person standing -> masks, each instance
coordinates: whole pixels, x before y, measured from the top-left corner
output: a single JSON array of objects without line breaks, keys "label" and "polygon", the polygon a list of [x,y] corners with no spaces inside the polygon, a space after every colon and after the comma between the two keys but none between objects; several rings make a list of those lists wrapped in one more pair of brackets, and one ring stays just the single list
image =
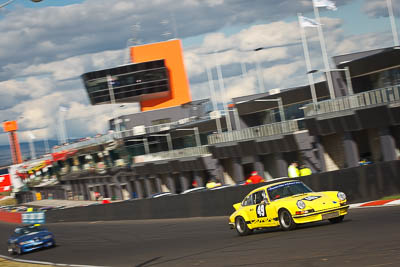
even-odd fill
[{"label": "person standing", "polygon": [[312,173],[311,169],[304,165],[301,165],[299,172],[300,172],[300,176],[307,176],[312,174]]},{"label": "person standing", "polygon": [[258,175],[257,171],[253,171],[251,174],[251,176],[247,179],[245,184],[255,184],[259,183],[264,182],[264,179],[259,175]]},{"label": "person standing", "polygon": [[293,162],[289,165],[288,170],[288,176],[291,178],[299,177],[300,173],[299,174],[298,164],[297,162]]}]

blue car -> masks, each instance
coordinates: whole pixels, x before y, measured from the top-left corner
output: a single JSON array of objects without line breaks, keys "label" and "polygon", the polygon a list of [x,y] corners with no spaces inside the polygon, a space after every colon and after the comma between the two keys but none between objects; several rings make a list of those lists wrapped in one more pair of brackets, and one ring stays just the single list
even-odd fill
[{"label": "blue car", "polygon": [[29,225],[25,226],[17,227],[14,231],[13,235],[8,239],[8,251],[10,255],[15,254],[15,253],[19,255],[23,254],[23,253],[32,251],[37,249],[49,247],[53,247],[56,245],[54,235],[46,229],[38,225]]}]

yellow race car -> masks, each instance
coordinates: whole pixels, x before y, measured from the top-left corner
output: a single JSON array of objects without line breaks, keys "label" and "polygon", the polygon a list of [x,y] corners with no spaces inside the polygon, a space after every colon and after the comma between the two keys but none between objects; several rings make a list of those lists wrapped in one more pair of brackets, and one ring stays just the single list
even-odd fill
[{"label": "yellow race car", "polygon": [[328,220],[332,223],[336,223],[341,222],[346,214],[349,207],[346,203],[346,195],[342,192],[334,191],[314,192],[300,180],[286,179],[281,181],[272,183],[258,188],[249,193],[241,203],[234,204],[235,212],[229,217],[229,223],[232,229],[235,228],[239,235],[246,235],[250,233],[255,229],[280,226],[284,230],[289,230],[293,229],[299,224]]}]

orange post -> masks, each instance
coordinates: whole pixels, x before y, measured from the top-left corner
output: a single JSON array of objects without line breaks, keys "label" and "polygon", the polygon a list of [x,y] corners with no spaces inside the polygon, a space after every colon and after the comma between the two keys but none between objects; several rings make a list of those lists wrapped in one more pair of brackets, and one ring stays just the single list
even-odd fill
[{"label": "orange post", "polygon": [[16,131],[18,130],[18,126],[16,121],[7,121],[3,123],[3,127],[5,132],[9,132],[9,139],[13,164],[17,164],[22,163],[22,158],[20,148]]}]

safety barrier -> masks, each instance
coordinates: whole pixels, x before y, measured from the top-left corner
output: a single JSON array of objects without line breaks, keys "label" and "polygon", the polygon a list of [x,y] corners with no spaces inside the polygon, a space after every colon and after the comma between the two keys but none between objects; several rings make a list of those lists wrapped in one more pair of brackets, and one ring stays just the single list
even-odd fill
[{"label": "safety barrier", "polygon": [[[152,199],[133,200],[103,205],[98,205],[83,207],[70,208],[62,210],[51,210],[46,212],[46,222],[64,222],[110,220],[126,220],[172,218],[200,217],[215,216],[226,216],[231,214],[234,210],[232,206],[235,203],[241,202],[245,195],[261,185],[247,185],[245,186],[235,186],[217,190],[211,190],[183,195],[169,196]],[[299,178],[312,188],[315,191],[328,191],[332,190],[345,192],[347,194],[349,203],[358,203],[378,199],[384,196],[400,194],[400,160],[378,163],[369,165],[316,174]]]},{"label": "safety barrier", "polygon": [[0,209],[0,221],[10,223],[20,223],[22,222],[22,218],[21,213],[16,212],[12,212],[2,211]]}]

